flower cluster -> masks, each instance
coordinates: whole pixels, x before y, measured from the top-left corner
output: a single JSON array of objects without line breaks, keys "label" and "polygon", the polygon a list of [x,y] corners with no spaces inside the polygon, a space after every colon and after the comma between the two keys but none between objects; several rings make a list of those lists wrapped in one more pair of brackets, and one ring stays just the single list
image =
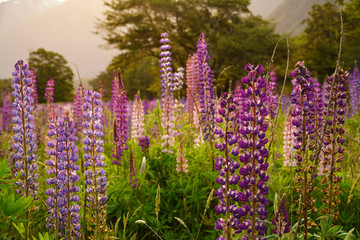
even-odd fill
[{"label": "flower cluster", "polygon": [[84,90],[81,83],[80,84],[76,94],[74,98],[73,105],[73,113],[75,124],[76,130],[79,132],[83,131],[82,130],[83,112],[83,108],[84,100],[83,94]]},{"label": "flower cluster", "polygon": [[207,61],[210,57],[207,50],[206,37],[204,33],[201,33],[198,39],[197,51],[198,67],[198,74],[200,87],[199,92],[199,99],[201,115],[202,132],[203,130],[205,140],[210,138],[213,136],[209,136],[212,132],[214,128],[215,120],[215,102],[214,104],[215,92],[213,82],[213,78],[212,71]]},{"label": "flower cluster", "polygon": [[142,151],[145,156],[149,151],[150,143],[150,139],[146,134],[146,136],[138,138],[138,145],[142,147]]},{"label": "flower cluster", "polygon": [[272,223],[275,227],[272,231],[272,233],[276,234],[281,238],[284,233],[289,233],[290,231],[290,227],[291,225],[288,214],[286,210],[286,194],[283,194],[275,217],[272,221]]},{"label": "flower cluster", "polygon": [[35,153],[37,148],[35,141],[36,139],[33,111],[33,101],[32,96],[33,90],[31,86],[32,82],[31,78],[31,73],[26,63],[25,65],[21,59],[15,64],[15,70],[13,73],[12,86],[13,90],[12,95],[14,97],[12,115],[13,113],[13,118],[14,146],[15,152],[14,156],[15,160],[15,175],[17,178],[16,184],[18,193],[25,196],[31,196],[35,198],[38,187],[38,181],[37,183],[38,173],[36,173],[38,166],[35,162],[37,157]]},{"label": "flower cluster", "polygon": [[234,145],[238,142],[238,140],[231,125],[235,119],[235,115],[236,105],[233,100],[233,96],[225,92],[221,97],[219,113],[221,117],[220,117],[215,120],[219,123],[225,122],[225,129],[218,128],[215,130],[215,134],[219,135],[219,142],[214,146],[224,153],[218,157],[215,163],[215,169],[219,171],[220,175],[216,180],[221,187],[215,193],[219,199],[219,203],[215,208],[217,214],[224,215],[225,219],[222,217],[216,221],[215,226],[216,230],[222,231],[222,235],[216,239],[218,240],[227,239],[231,239],[231,228],[234,229],[235,234],[242,232],[240,218],[245,215],[248,210],[249,212],[249,207],[242,206],[242,207],[237,204],[244,196],[240,191],[236,190],[238,183],[239,185],[240,176],[237,171],[241,165],[235,160],[239,154],[238,146]]},{"label": "flower cluster", "polygon": [[198,102],[199,83],[198,72],[198,68],[197,66],[198,62],[197,58],[197,54],[194,54],[188,58],[186,65],[186,78],[187,92],[186,96],[187,100],[187,108],[189,115],[190,120],[192,120],[194,116],[193,115],[194,110],[196,110],[195,107],[195,103]]},{"label": "flower cluster", "polygon": [[116,113],[115,112],[116,107],[118,102],[120,98],[119,91],[120,90],[119,85],[119,79],[118,74],[114,69],[113,74],[112,87],[110,105],[110,109],[112,114]]},{"label": "flower cluster", "polygon": [[[347,94],[346,80],[348,76],[347,72],[340,68],[336,76],[333,75],[327,79],[328,85],[325,95],[325,106],[329,108],[329,113],[330,119],[326,120],[327,128],[324,137],[324,141],[325,149],[323,155],[323,159],[322,163],[325,176],[322,181],[322,182],[326,187],[322,189],[324,196],[323,201],[328,206],[321,210],[323,214],[332,215],[333,219],[338,218],[339,212],[335,212],[335,207],[340,203],[338,196],[340,192],[338,183],[341,181],[341,177],[336,175],[337,172],[341,172],[341,167],[337,165],[343,160],[344,149],[342,146],[346,140],[342,136],[345,132],[343,126],[345,122],[344,118],[345,114]],[[333,93],[330,95],[331,88],[333,88]]]},{"label": "flower cluster", "polygon": [[269,154],[268,150],[265,146],[269,140],[264,136],[269,126],[265,121],[268,111],[266,106],[267,100],[266,86],[267,86],[265,79],[261,76],[264,70],[261,65],[255,66],[247,63],[244,70],[248,71],[248,75],[240,80],[245,88],[238,89],[240,98],[241,110],[238,117],[241,121],[239,127],[239,134],[238,147],[241,149],[240,160],[244,165],[239,170],[241,177],[239,184],[243,192],[239,199],[245,204],[243,208],[245,218],[242,222],[240,229],[245,232],[247,239],[263,239],[265,232],[265,224],[263,221],[266,219],[268,212],[265,207],[269,202],[266,197],[269,189],[265,182],[270,178],[265,174],[269,164],[265,160]]},{"label": "flower cluster", "polygon": [[85,162],[84,166],[86,169],[84,173],[85,177],[85,197],[86,207],[90,208],[90,222],[95,225],[95,239],[100,239],[98,234],[102,231],[106,220],[106,203],[107,197],[106,190],[107,182],[106,173],[103,167],[105,166],[103,153],[104,149],[103,146],[104,142],[102,139],[103,135],[103,126],[101,123],[102,110],[100,96],[98,92],[87,90],[84,95],[84,112],[83,116],[84,118],[83,125],[84,129],[82,133],[86,136],[83,140],[84,145],[83,149],[86,153],[84,155]]},{"label": "flower cluster", "polygon": [[6,88],[3,92],[2,99],[1,117],[2,117],[1,123],[2,123],[1,127],[1,131],[5,131],[10,132],[11,126],[12,108],[11,102],[12,102],[11,96],[8,90]]},{"label": "flower cluster", "polygon": [[78,149],[75,143],[76,139],[76,131],[74,122],[69,120],[68,118],[50,119],[48,135],[51,140],[46,144],[50,148],[47,152],[50,158],[46,163],[49,168],[47,170],[47,174],[53,176],[47,179],[47,184],[51,186],[45,193],[49,196],[46,202],[48,209],[47,227],[51,229],[55,229],[55,233],[67,239],[79,239],[81,235],[80,232],[80,206],[76,203],[80,201],[80,197],[76,194],[79,192],[79,188],[76,184],[79,180],[77,173],[79,166],[75,164],[78,160]]},{"label": "flower cluster", "polygon": [[128,120],[127,97],[125,88],[123,82],[120,69],[118,69],[116,74],[115,77],[115,82],[117,82],[119,86],[118,100],[115,104],[115,122],[116,126],[114,129],[114,136],[116,136],[115,141],[116,145],[115,146],[116,148],[115,153],[115,157],[116,161],[120,161],[121,158],[123,154],[123,151],[128,149],[127,145],[126,144],[128,136]]},{"label": "flower cluster", "polygon": [[[313,78],[310,77],[310,71],[305,67],[304,62],[300,61],[295,64],[295,69],[289,75],[293,78],[292,82],[294,86],[291,94],[293,111],[292,109],[291,114],[293,118],[292,123],[295,128],[294,135],[296,139],[294,144],[295,154],[295,158],[297,162],[298,169],[296,169],[297,173],[297,178],[299,186],[297,189],[298,193],[303,196],[302,202],[303,202],[301,210],[304,218],[304,223],[303,227],[304,231],[304,236],[306,239],[309,224],[308,219],[308,211],[310,210],[314,212],[313,202],[316,201],[309,194],[314,190],[311,179],[314,177],[315,165],[313,163],[316,155],[314,151],[316,147],[315,140],[316,133],[315,122],[315,95]],[[309,225],[313,225],[311,221]]]},{"label": "flower cluster", "polygon": [[359,111],[360,107],[360,102],[359,104],[360,96],[360,72],[356,60],[354,64],[353,72],[349,77],[349,85],[351,104],[351,114],[354,115]]},{"label": "flower cluster", "polygon": [[292,123],[293,118],[289,112],[287,119],[286,117],[285,124],[283,134],[283,155],[285,160],[284,161],[283,165],[286,166],[292,166],[290,167],[296,166],[296,161],[294,155],[294,144],[296,139],[294,135],[295,130],[295,126]]},{"label": "flower cluster", "polygon": [[134,139],[139,139],[143,137],[144,137],[144,110],[140,96],[140,92],[138,92],[135,96],[135,100],[133,105],[133,109],[131,119],[131,138]]},{"label": "flower cluster", "polygon": [[47,82],[45,90],[45,99],[46,99],[48,104],[49,104],[53,103],[54,99],[54,94],[55,80],[52,78],[50,78]]}]

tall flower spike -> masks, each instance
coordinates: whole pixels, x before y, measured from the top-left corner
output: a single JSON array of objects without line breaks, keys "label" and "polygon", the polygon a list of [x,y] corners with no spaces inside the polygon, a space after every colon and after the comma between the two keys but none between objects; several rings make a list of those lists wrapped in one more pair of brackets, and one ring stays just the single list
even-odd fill
[{"label": "tall flower spike", "polygon": [[150,139],[147,135],[144,137],[142,137],[138,139],[138,145],[142,147],[143,156],[144,155],[146,155],[149,151],[150,143]]},{"label": "tall flower spike", "polygon": [[47,82],[45,90],[45,98],[47,101],[48,108],[47,111],[47,118],[48,120],[54,118],[55,118],[56,114],[52,103],[54,102],[54,94],[55,80],[52,78],[50,78]]},{"label": "tall flower spike", "polygon": [[138,92],[135,96],[134,104],[133,105],[133,109],[131,117],[131,138],[134,139],[139,139],[143,137],[144,137],[144,110],[140,96],[140,92]]},{"label": "tall flower spike", "polygon": [[199,81],[198,74],[198,70],[197,66],[198,62],[197,58],[197,54],[192,54],[194,55],[189,56],[186,65],[186,75],[187,93],[186,97],[187,101],[187,108],[189,115],[190,122],[191,121],[193,121],[194,115],[193,117],[193,113],[196,109],[194,104],[198,104]]},{"label": "tall flower spike", "polygon": [[11,100],[12,102],[11,96],[7,88],[3,91],[2,100],[1,116],[2,118],[1,123],[2,123],[1,127],[1,131],[5,132],[10,132],[11,126],[11,121],[12,111]]},{"label": "tall flower spike", "polygon": [[272,233],[277,234],[281,240],[282,235],[285,233],[289,233],[291,225],[288,214],[286,210],[286,194],[284,193],[282,197],[279,205],[278,210],[275,217],[272,221],[272,225],[273,224],[275,228],[272,231]]},{"label": "tall flower spike", "polygon": [[83,125],[84,129],[82,133],[86,136],[83,140],[84,146],[83,148],[85,152],[84,157],[86,161],[84,165],[86,169],[84,173],[85,177],[85,205],[90,211],[90,217],[95,226],[94,239],[100,239],[100,233],[104,226],[106,219],[106,203],[107,197],[106,190],[107,182],[106,173],[104,169],[105,164],[104,161],[104,157],[102,154],[104,150],[103,146],[104,142],[102,139],[103,135],[103,126],[101,123],[101,116],[103,110],[101,106],[100,93],[88,90],[84,93],[84,115],[83,113],[84,120]]},{"label": "tall flower spike", "polygon": [[115,158],[117,159],[115,160],[119,162],[123,154],[123,151],[128,149],[127,145],[126,144],[128,136],[128,120],[127,97],[125,88],[123,83],[120,69],[118,69],[117,71],[116,78],[117,80],[115,81],[119,83],[119,92],[118,96],[119,98],[117,102],[116,101],[115,112],[115,119],[116,128],[113,130],[116,130],[116,134],[114,132],[114,136],[116,135],[116,140],[115,138],[116,143],[115,148],[116,146],[116,151]]},{"label": "tall flower spike", "polygon": [[233,123],[235,119],[235,114],[236,106],[233,100],[233,96],[225,92],[222,96],[219,112],[220,116],[216,121],[220,123],[224,122],[224,129],[218,128],[215,130],[215,134],[219,135],[219,142],[214,146],[224,154],[219,155],[215,164],[215,169],[219,171],[219,176],[216,180],[220,187],[215,193],[219,199],[219,203],[215,208],[216,214],[224,216],[215,222],[215,229],[222,232],[221,236],[216,239],[218,240],[230,240],[232,235],[232,228],[235,234],[241,233],[240,226],[240,218],[245,215],[248,209],[240,206],[236,203],[242,198],[242,193],[236,189],[239,182],[240,177],[237,170],[241,165],[235,160],[239,154],[239,150],[236,144],[238,140],[235,134],[234,135]]},{"label": "tall flower spike", "polygon": [[79,132],[83,131],[82,130],[83,112],[84,96],[83,97],[84,87],[83,89],[81,82],[74,98],[73,105],[73,113],[76,129]]},{"label": "tall flower spike", "polygon": [[15,72],[13,72],[12,86],[13,90],[12,95],[14,97],[12,114],[13,114],[14,147],[15,151],[14,157],[15,159],[15,175],[18,180],[14,183],[17,187],[16,192],[24,196],[32,196],[35,200],[38,187],[37,177],[38,179],[38,173],[36,173],[38,166],[35,162],[37,155],[35,154],[37,147],[35,142],[36,138],[35,132],[34,117],[32,114],[33,110],[32,88],[31,87],[32,81],[30,77],[31,73],[26,63],[25,65],[21,59],[15,66]]},{"label": "tall flower spike", "polygon": [[[323,172],[325,175],[322,181],[324,187],[322,191],[324,195],[323,202],[327,205],[322,211],[323,214],[332,216],[335,221],[340,213],[336,211],[336,207],[340,202],[338,195],[340,194],[339,183],[341,181],[342,177],[336,175],[337,172],[342,172],[342,167],[337,165],[342,162],[344,150],[343,145],[346,140],[342,137],[345,132],[343,127],[345,120],[344,121],[345,114],[347,94],[346,80],[348,76],[347,72],[340,68],[336,76],[333,75],[327,79],[328,84],[327,91],[325,95],[327,108],[330,103],[329,110],[330,110],[329,114],[330,118],[325,122],[328,126],[324,136],[324,143],[325,147],[324,154],[324,158],[322,162],[323,168]],[[331,87],[333,87],[333,94],[330,96]]]},{"label": "tall flower spike", "polygon": [[205,140],[208,139],[214,128],[215,120],[215,104],[214,102],[215,94],[213,82],[213,78],[212,71],[207,61],[210,57],[207,50],[206,37],[204,33],[201,33],[198,39],[197,51],[198,67],[198,72],[200,87],[199,95],[200,99],[201,122]]},{"label": "tall flower spike", "polygon": [[294,154],[294,147],[296,139],[295,135],[294,137],[295,127],[292,123],[293,118],[289,112],[285,121],[285,125],[283,135],[283,146],[284,166],[292,166],[290,167],[296,166],[296,160]]},{"label": "tall flower spike", "polygon": [[353,116],[359,111],[360,105],[359,101],[360,99],[360,72],[356,61],[355,60],[353,72],[350,76],[349,74],[349,85],[351,104],[351,113]]},{"label": "tall flower spike", "polygon": [[80,198],[77,194],[79,187],[75,185],[79,180],[77,173],[79,166],[75,164],[78,160],[78,150],[75,144],[76,138],[76,133],[75,124],[67,118],[59,118],[50,120],[48,136],[52,139],[47,144],[51,149],[47,151],[51,158],[45,163],[48,165],[47,174],[52,176],[46,181],[51,187],[45,192],[49,196],[46,202],[48,206],[48,213],[50,214],[47,219],[47,228],[54,229],[56,234],[67,239],[80,239],[80,206],[76,203],[80,201]]},{"label": "tall flower spike", "polygon": [[[174,77],[171,60],[171,46],[169,45],[170,41],[168,33],[162,33],[160,43],[162,44],[160,48],[160,61],[159,59],[161,70],[160,69],[161,77],[161,85],[162,97],[161,102],[162,116],[161,123],[163,131],[162,132],[162,136],[163,144],[162,142],[163,152],[173,153],[171,149],[174,144],[174,139],[177,134],[175,130],[174,103],[174,99],[173,92],[175,88],[173,84],[174,82]],[[177,76],[175,79],[179,79],[181,77]]]},{"label": "tall flower spike", "polygon": [[183,145],[183,141],[181,138],[180,143],[180,145],[178,150],[177,163],[176,168],[177,172],[181,173],[182,172],[187,173],[188,171],[188,160],[184,157],[186,157],[186,152]]},{"label": "tall flower spike", "polygon": [[131,184],[131,188],[133,188],[137,186],[136,168],[134,161],[134,157],[133,150],[134,149],[130,148],[129,161],[129,184]]},{"label": "tall flower spike", "polygon": [[114,69],[113,73],[112,88],[111,93],[110,108],[111,112],[114,116],[115,113],[115,110],[118,102],[120,98],[119,91],[119,78],[116,71]]},{"label": "tall flower spike", "polygon": [[313,80],[310,76],[310,71],[305,67],[304,62],[300,61],[295,64],[295,69],[289,75],[293,78],[292,82],[294,86],[291,94],[292,100],[293,111],[291,112],[293,119],[292,123],[295,128],[294,136],[297,138],[294,146],[298,169],[296,169],[297,175],[298,185],[297,192],[303,196],[301,206],[301,215],[304,219],[304,223],[303,227],[304,231],[304,239],[307,239],[307,236],[309,225],[315,225],[308,221],[308,214],[309,210],[315,213],[315,209],[313,206],[314,199],[309,194],[314,190],[311,179],[315,176],[313,174],[315,167],[313,163],[315,156],[315,131],[316,133],[315,122],[314,87]]},{"label": "tall flower spike", "polygon": [[238,117],[241,121],[239,127],[239,137],[238,146],[241,150],[240,156],[240,160],[244,165],[239,171],[241,178],[238,185],[244,190],[239,199],[244,203],[243,210],[245,216],[240,226],[240,230],[245,232],[244,235],[246,239],[257,239],[262,240],[265,233],[265,222],[268,212],[265,207],[269,202],[266,196],[270,188],[265,184],[270,177],[265,173],[269,165],[265,160],[269,153],[266,147],[268,140],[265,136],[269,125],[264,121],[269,112],[265,104],[267,101],[266,82],[262,75],[264,70],[261,65],[254,66],[249,63],[245,66],[245,70],[248,71],[248,75],[240,80],[244,87],[238,89],[240,98],[241,111]]}]

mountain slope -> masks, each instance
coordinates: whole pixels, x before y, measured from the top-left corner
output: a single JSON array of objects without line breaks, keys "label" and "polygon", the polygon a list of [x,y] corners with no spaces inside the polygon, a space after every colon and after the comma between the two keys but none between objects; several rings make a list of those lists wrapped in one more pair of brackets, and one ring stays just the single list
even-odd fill
[{"label": "mountain slope", "polygon": [[260,15],[264,18],[266,18],[277,6],[281,4],[283,0],[251,0],[249,7],[249,8],[254,15]]},{"label": "mountain slope", "polygon": [[322,4],[326,2],[326,0],[284,0],[282,4],[281,4],[268,16],[268,20],[273,21],[271,22],[277,23],[276,30],[279,33],[283,33],[294,32],[294,36],[300,33],[307,27],[303,24],[301,24],[304,19],[308,18],[308,12],[310,11],[313,4]]}]

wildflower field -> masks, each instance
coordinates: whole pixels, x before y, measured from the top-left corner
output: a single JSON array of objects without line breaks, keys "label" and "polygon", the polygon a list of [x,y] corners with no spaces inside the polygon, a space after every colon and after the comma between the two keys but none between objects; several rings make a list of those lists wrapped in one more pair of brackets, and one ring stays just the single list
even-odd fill
[{"label": "wildflower field", "polygon": [[[3,92],[1,116],[0,157],[0,239],[124,239],[227,239],[347,239],[360,239],[360,174],[359,170],[360,142],[360,73],[356,63],[351,73],[337,66],[322,85],[301,60],[290,68],[284,79],[292,82],[293,88],[290,97],[276,91],[279,81],[271,60],[266,67],[252,62],[243,67],[247,74],[236,82],[236,87],[223,92],[215,91],[213,74],[208,62],[211,58],[208,52],[205,33],[200,34],[197,44],[197,51],[190,55],[184,68],[173,69],[170,35],[166,33],[159,35],[161,98],[152,100],[142,100],[140,91],[134,96],[127,96],[120,69],[115,69],[110,102],[103,102],[104,89],[101,82],[96,90],[84,89],[81,84],[72,103],[54,103],[53,95],[57,85],[56,79],[49,79],[45,91],[46,104],[39,104],[36,85],[36,73],[21,59],[15,65],[11,90]],[[180,90],[186,88],[186,96],[180,95]]]}]

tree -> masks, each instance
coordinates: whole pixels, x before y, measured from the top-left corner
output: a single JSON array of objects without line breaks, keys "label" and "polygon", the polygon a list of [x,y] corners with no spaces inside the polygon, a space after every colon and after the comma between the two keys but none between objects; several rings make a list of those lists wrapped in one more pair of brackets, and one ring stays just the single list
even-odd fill
[{"label": "tree", "polygon": [[39,102],[46,102],[44,95],[45,93],[46,84],[49,78],[54,78],[55,82],[54,101],[57,102],[61,102],[72,101],[74,96],[73,91],[73,79],[74,75],[71,69],[67,64],[67,62],[63,56],[55,52],[47,51],[43,48],[39,48],[38,50],[30,52],[29,63],[30,68],[33,68],[36,74],[37,78],[37,86],[38,98]]},{"label": "tree", "polygon": [[[127,67],[144,58],[151,56],[158,59],[160,34],[166,31],[170,35],[175,68],[181,66],[185,66],[188,55],[196,51],[198,37],[202,32],[206,33],[208,47],[211,58],[210,63],[214,72],[214,76],[218,76],[227,66],[233,66],[230,70],[230,77],[218,79],[227,89],[230,79],[237,80],[244,74],[243,68],[248,62],[263,63],[270,58],[273,48],[279,36],[274,33],[274,27],[266,21],[251,14],[248,9],[249,0],[201,0],[197,1],[191,0],[110,0],[104,3],[110,9],[105,12],[105,19],[99,22],[97,26],[100,35],[106,40],[109,46],[121,50],[119,56],[115,57],[109,68],[121,67],[124,72]],[[156,86],[155,82],[160,81],[158,77],[146,86]],[[284,48],[283,42],[278,52]],[[150,64],[158,64],[155,60]]]},{"label": "tree", "polygon": [[357,0],[350,0],[345,3],[344,16],[344,29],[346,35],[343,54],[346,66],[352,67],[354,63],[354,60],[360,61],[360,47],[359,43],[360,35],[360,2]]}]

